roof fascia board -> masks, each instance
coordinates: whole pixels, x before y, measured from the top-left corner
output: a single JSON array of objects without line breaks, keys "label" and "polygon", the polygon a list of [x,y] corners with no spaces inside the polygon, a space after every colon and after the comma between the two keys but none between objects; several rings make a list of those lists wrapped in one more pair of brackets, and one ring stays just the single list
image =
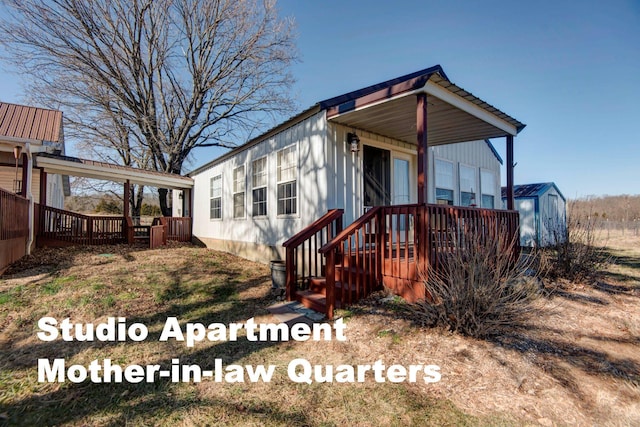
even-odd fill
[{"label": "roof fascia board", "polygon": [[475,117],[488,123],[495,127],[504,131],[511,135],[516,136],[519,130],[516,127],[469,101],[451,92],[435,83],[428,81],[423,88],[424,92],[440,99],[463,111],[467,112]]},{"label": "roof fascia board", "polygon": [[517,135],[518,129],[514,126],[484,109],[465,99],[428,80],[425,85],[416,89],[412,85],[411,81],[407,81],[346,103],[327,109],[327,119],[334,119],[342,115],[352,112],[358,111],[404,97],[414,95],[418,93],[423,92],[438,98],[461,110],[466,112],[483,121],[511,135]]},{"label": "roof fascia board", "polygon": [[[375,93],[388,91],[389,89],[406,82],[415,82],[422,79],[425,81],[434,74],[440,75],[445,81],[450,81],[439,64],[431,67],[396,78],[379,83],[325,100],[319,103],[322,109],[327,109],[351,102],[355,99],[364,97]],[[424,86],[424,83],[419,83],[415,88]]]},{"label": "roof fascia board", "polygon": [[20,145],[31,144],[42,145],[44,141],[40,140],[27,138],[21,138],[9,136],[0,136],[0,144],[4,143],[11,144],[22,144]]},{"label": "roof fascia board", "polygon": [[360,110],[367,107],[371,107],[389,101],[413,94],[418,93],[430,76],[420,76],[377,91],[372,93],[343,103],[338,105],[327,108],[327,119],[335,118],[345,113]]},{"label": "roof fascia board", "polygon": [[382,99],[366,104],[359,105],[359,106],[352,109],[339,112],[331,116],[330,117],[329,112],[327,109],[327,118],[328,120],[337,118],[346,114],[359,111],[392,101],[409,96],[417,94],[424,91],[420,88],[409,91],[397,94],[391,97]]},{"label": "roof fascia board", "polygon": [[177,176],[175,178],[154,174],[146,174],[142,171],[115,169],[94,165],[90,165],[45,157],[38,157],[37,161],[39,166],[49,173],[55,173],[65,175],[76,175],[97,179],[109,180],[123,183],[128,180],[135,183],[152,186],[160,188],[192,188],[194,184],[192,179],[187,177]]}]

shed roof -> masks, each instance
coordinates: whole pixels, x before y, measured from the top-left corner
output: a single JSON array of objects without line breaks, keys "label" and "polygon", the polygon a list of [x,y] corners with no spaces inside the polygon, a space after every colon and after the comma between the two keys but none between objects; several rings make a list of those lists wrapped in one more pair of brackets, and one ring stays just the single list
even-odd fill
[{"label": "shed roof", "polygon": [[14,138],[23,140],[46,141],[56,143],[61,143],[63,138],[62,125],[62,112],[57,110],[53,110],[0,102],[0,138],[5,137]]},{"label": "shed roof", "polygon": [[[530,184],[514,185],[514,198],[538,197],[542,195],[546,192],[551,188],[555,188],[555,189],[564,201],[565,198],[560,191],[554,182],[547,182],[545,183],[534,183]],[[501,187],[501,196],[503,199],[507,197],[506,194],[506,187]]]}]

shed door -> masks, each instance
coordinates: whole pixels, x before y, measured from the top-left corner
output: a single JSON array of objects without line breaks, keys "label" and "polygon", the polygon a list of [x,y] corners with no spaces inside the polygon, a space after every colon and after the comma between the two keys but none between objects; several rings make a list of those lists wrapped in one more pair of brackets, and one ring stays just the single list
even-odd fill
[{"label": "shed door", "polygon": [[538,231],[536,225],[536,201],[532,198],[515,199],[515,208],[519,211],[520,229],[520,242],[521,246],[532,247],[536,245]]}]

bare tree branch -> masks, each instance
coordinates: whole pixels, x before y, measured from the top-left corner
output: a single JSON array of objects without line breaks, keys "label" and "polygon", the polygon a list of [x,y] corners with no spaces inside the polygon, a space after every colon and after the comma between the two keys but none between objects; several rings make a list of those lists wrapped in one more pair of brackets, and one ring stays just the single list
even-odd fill
[{"label": "bare tree branch", "polygon": [[[30,77],[30,92],[44,103],[63,107],[73,134],[117,155],[124,164],[153,168],[170,173],[181,173],[185,161],[194,148],[211,146],[232,147],[243,142],[256,128],[264,129],[294,108],[288,92],[293,80],[288,68],[296,59],[292,20],[279,19],[274,0],[4,0],[6,12],[0,23],[0,40],[22,72]],[[160,192],[163,213],[168,214],[166,199]]]}]

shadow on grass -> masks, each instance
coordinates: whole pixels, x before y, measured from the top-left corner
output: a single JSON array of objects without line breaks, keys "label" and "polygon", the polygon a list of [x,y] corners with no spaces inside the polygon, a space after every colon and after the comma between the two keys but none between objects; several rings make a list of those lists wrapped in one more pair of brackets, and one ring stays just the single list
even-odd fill
[{"label": "shadow on grass", "polygon": [[[632,359],[624,358],[617,358],[605,352],[592,349],[576,344],[575,340],[562,340],[537,337],[529,331],[508,333],[494,337],[488,341],[506,349],[514,350],[528,356],[527,359],[552,377],[568,391],[584,404],[590,405],[582,391],[580,385],[568,367],[575,367],[590,375],[613,380],[623,381],[636,387],[640,386],[640,365]],[[631,342],[637,342],[637,336]]]},{"label": "shadow on grass", "polygon": [[[81,420],[85,417],[102,413],[119,413],[118,419],[109,425],[122,425],[137,417],[144,418],[144,413],[150,411],[170,412],[189,406],[189,399],[175,398],[176,394],[172,390],[174,386],[166,379],[156,378],[156,382],[149,384],[96,384],[86,381],[80,384],[66,383],[56,390],[48,393],[30,395],[10,404],[0,402],[0,413],[7,414],[8,419],[3,422],[8,425],[54,425]],[[222,359],[224,365],[230,364],[251,354],[281,343],[277,342],[249,342],[244,337],[235,341],[225,341],[210,347],[194,351],[184,346],[184,350],[144,364],[157,365],[169,371],[173,358],[179,358],[181,364],[193,364],[205,369],[213,369],[216,357]],[[18,354],[8,346],[0,350],[3,371],[36,368],[38,359],[70,358],[87,350],[114,347],[122,343],[102,342],[62,342],[58,340],[50,342],[43,342],[21,348]],[[127,318],[127,324],[137,322],[150,326],[165,321],[168,316],[176,316],[182,324],[192,311],[207,307],[214,309],[223,301],[227,301],[227,290],[222,296],[213,292],[211,298],[194,304],[176,304],[166,310],[147,317]],[[227,310],[206,312],[197,319],[189,320],[205,324],[214,323],[242,322],[255,314],[249,309],[266,305],[263,298],[235,301]],[[304,413],[293,413],[287,414],[272,413],[276,420],[285,416],[307,423]],[[213,406],[223,406],[230,410],[238,403],[218,401]],[[145,342],[158,342],[159,332],[150,333]],[[35,382],[37,378],[30,376],[29,380]],[[133,341],[126,345],[135,346]]]},{"label": "shadow on grass", "polygon": [[[54,341],[22,345],[17,344],[37,332],[29,327],[8,338],[0,349],[0,370],[5,373],[30,370],[23,374],[23,380],[34,383],[9,402],[11,380],[5,392],[0,392],[0,425],[53,425],[82,422],[88,417],[115,416],[110,425],[123,425],[133,420],[143,424],[146,415],[155,414],[175,415],[196,404],[208,406],[234,415],[253,412],[264,414],[267,420],[293,420],[297,425],[311,424],[304,412],[293,409],[287,412],[276,408],[242,405],[232,399],[207,401],[197,397],[197,388],[190,389],[191,394],[165,378],[156,378],[154,383],[126,384],[95,384],[91,382],[37,385],[37,376],[32,373],[40,359],[65,358],[68,368],[70,358],[92,349],[98,358],[109,358],[111,353],[121,355],[121,342],[64,342],[59,338]],[[244,322],[250,317],[267,314],[265,307],[269,302],[269,287],[265,285],[270,276],[255,274],[246,280],[240,280],[243,267],[224,266],[215,271],[216,280],[200,283],[199,279],[212,273],[204,271],[194,275],[194,265],[199,262],[197,257],[188,256],[180,267],[167,273],[170,280],[156,296],[162,303],[144,302],[158,310],[145,315],[127,316],[127,324],[142,323],[151,330],[145,342],[152,343],[157,342],[167,317],[176,316],[180,322],[184,331],[184,322],[217,323]],[[256,352],[280,344],[279,342],[250,342],[243,338],[236,341],[225,341],[205,346],[189,348],[179,342],[166,348],[171,349],[162,355],[151,349],[154,358],[143,365],[160,365],[162,369],[170,369],[173,358],[179,358],[181,364],[197,365],[205,369],[213,369],[216,358],[220,358],[225,366]],[[114,356],[113,364],[124,365],[137,362],[134,348],[132,353],[123,355],[134,359],[125,363]],[[184,283],[183,278],[187,274],[197,278],[193,283]],[[238,293],[251,290],[253,296],[240,299]],[[197,301],[188,302],[195,292],[200,293]],[[4,386],[6,376],[0,374],[0,386]],[[140,345],[129,340],[126,347]],[[147,298],[153,299],[151,287]]]},{"label": "shadow on grass", "polygon": [[619,273],[608,271],[604,275],[614,280],[625,283],[632,282],[636,283],[636,288],[640,288],[640,257],[633,254],[629,255],[626,255],[627,251],[623,250],[616,250],[608,249],[604,252],[606,257],[611,260],[611,263],[624,269],[628,269],[633,272],[630,274]]}]

